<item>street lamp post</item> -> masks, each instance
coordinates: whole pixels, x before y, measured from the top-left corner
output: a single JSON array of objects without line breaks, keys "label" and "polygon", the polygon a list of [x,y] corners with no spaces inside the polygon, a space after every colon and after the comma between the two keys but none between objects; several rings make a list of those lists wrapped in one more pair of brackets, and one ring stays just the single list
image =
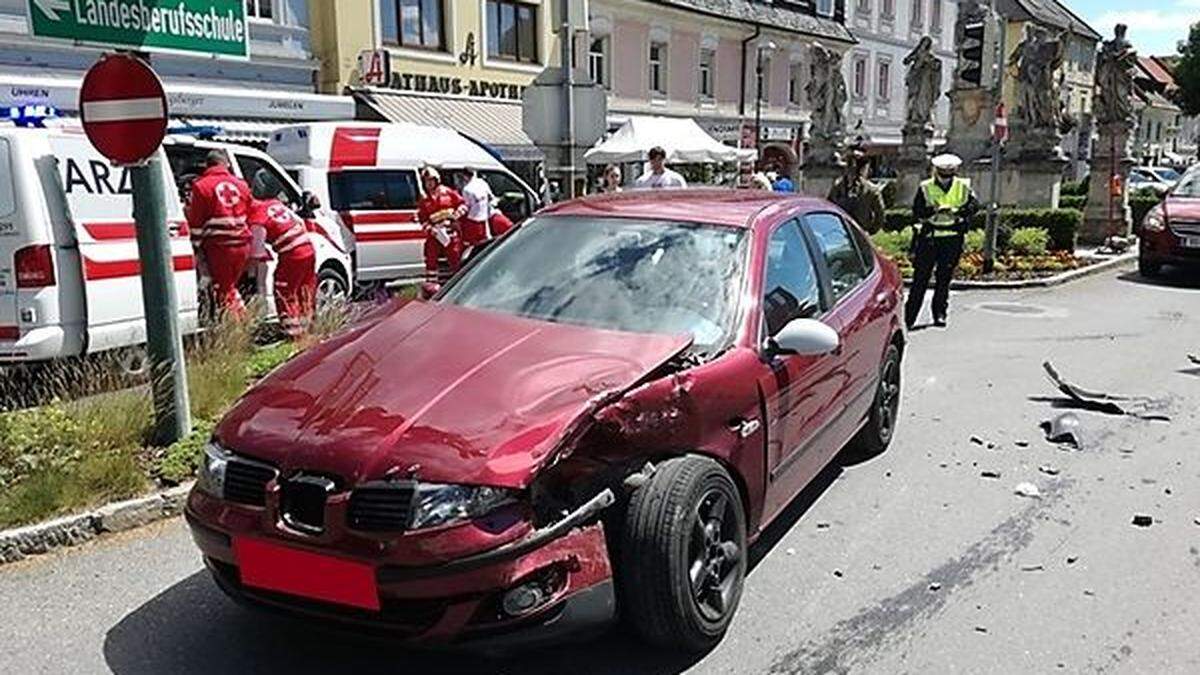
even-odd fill
[{"label": "street lamp post", "polygon": [[761,153],[760,148],[762,139],[761,120],[761,112],[763,97],[763,56],[764,52],[772,52],[778,47],[773,41],[769,41],[764,44],[760,45],[756,48],[756,87],[755,96],[756,100],[755,107],[755,149],[760,151],[759,158],[761,164]]}]

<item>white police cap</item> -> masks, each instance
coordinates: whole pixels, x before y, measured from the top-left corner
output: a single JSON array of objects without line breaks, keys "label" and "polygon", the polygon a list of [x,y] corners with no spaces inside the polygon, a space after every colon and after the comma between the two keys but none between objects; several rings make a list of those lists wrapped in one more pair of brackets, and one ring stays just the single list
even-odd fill
[{"label": "white police cap", "polygon": [[951,153],[945,153],[934,157],[931,161],[934,168],[940,170],[947,170],[951,171],[956,170],[962,165],[963,161],[959,156]]}]

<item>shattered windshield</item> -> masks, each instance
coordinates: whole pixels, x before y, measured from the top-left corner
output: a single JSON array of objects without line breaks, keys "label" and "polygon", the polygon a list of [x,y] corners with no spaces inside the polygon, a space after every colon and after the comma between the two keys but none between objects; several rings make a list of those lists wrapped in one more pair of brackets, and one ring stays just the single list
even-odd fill
[{"label": "shattered windshield", "polygon": [[441,300],[460,305],[503,312],[536,319],[633,332],[693,335],[695,352],[712,352],[733,338],[745,256],[747,233],[738,228],[671,222],[573,216],[547,216],[530,220],[498,245],[447,289]]},{"label": "shattered windshield", "polygon": [[1200,198],[1200,170],[1189,170],[1172,191],[1172,195],[1176,197],[1191,198]]}]

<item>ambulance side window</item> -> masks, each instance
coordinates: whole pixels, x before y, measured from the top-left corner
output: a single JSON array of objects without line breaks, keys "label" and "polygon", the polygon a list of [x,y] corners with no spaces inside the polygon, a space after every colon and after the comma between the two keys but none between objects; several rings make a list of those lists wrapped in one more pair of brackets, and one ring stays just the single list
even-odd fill
[{"label": "ambulance side window", "polygon": [[[0,139],[0,217],[7,217],[16,211],[15,191],[12,178],[13,174],[10,162],[10,147],[7,139]],[[4,224],[0,223],[0,233],[3,233]]]},{"label": "ambulance side window", "polygon": [[358,210],[365,211],[416,210],[418,195],[416,172],[409,170],[373,170],[346,170],[328,173],[328,184],[331,210],[338,211]]},{"label": "ambulance side window", "polygon": [[260,170],[265,170],[283,190],[279,198],[293,208],[301,207],[301,197],[292,187],[291,181],[268,163],[260,158],[237,153],[236,160],[241,170],[243,179],[248,183],[252,181],[256,173]]}]

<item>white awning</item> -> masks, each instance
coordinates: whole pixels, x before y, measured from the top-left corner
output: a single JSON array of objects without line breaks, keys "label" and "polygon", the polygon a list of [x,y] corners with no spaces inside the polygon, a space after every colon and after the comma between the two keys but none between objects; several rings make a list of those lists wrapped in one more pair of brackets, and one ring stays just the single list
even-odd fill
[{"label": "white awning", "polygon": [[735,148],[721,143],[708,134],[692,118],[679,118],[635,115],[630,117],[613,135],[587,151],[584,156],[589,163],[631,162],[645,160],[648,152],[652,147],[658,146],[665,149],[669,163],[713,163],[751,161],[757,157],[757,150]]}]

